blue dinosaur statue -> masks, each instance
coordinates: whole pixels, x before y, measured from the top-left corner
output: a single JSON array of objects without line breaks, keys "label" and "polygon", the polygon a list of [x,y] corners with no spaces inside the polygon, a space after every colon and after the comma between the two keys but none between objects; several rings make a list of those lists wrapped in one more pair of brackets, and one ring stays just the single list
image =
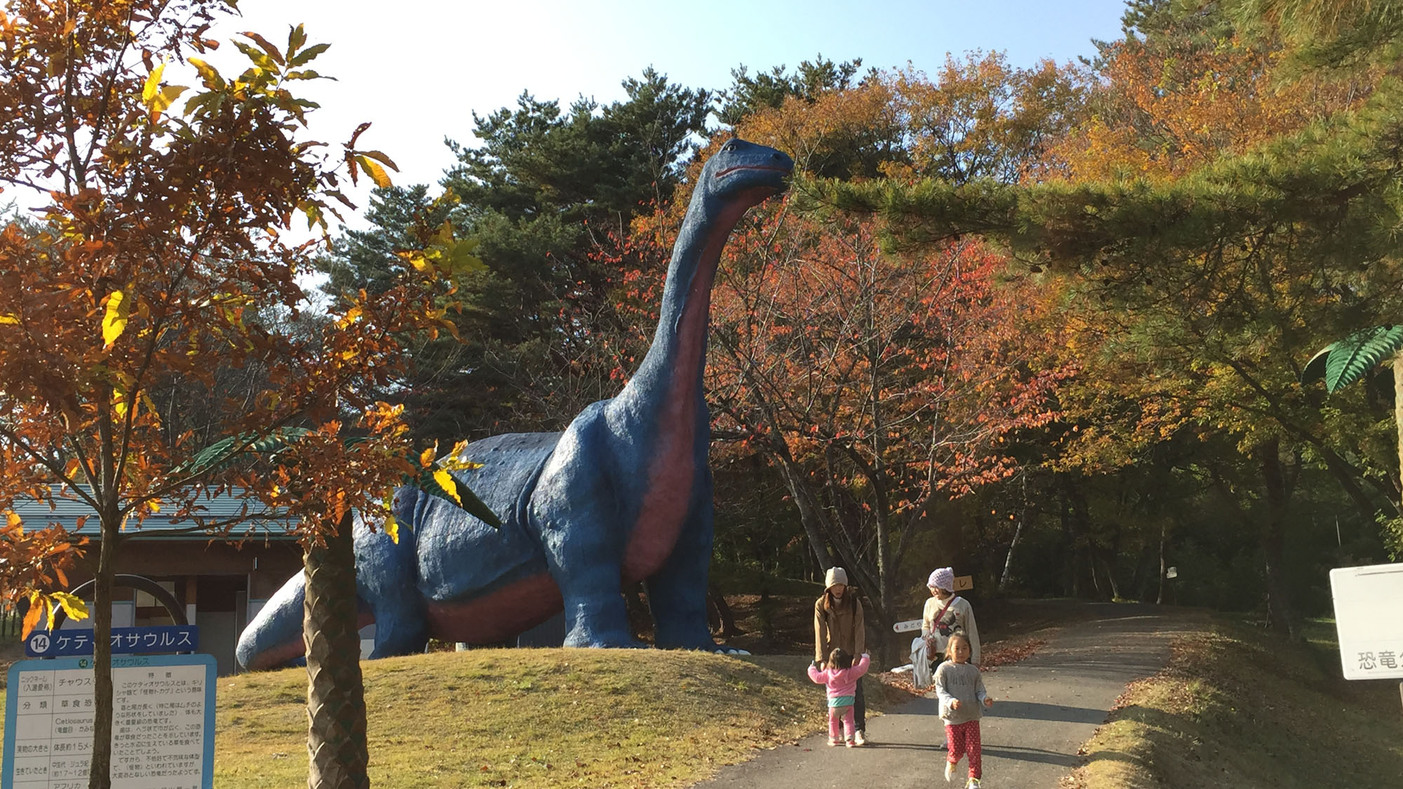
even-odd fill
[{"label": "blue dinosaur statue", "polygon": [[[713,538],[712,478],[708,464],[710,426],[703,386],[711,290],[721,252],[734,226],[749,208],[784,190],[793,165],[787,154],[733,138],[705,162],[669,264],[657,330],[641,367],[617,397],[587,406],[562,433],[503,434],[469,444],[462,455],[481,467],[456,473],[504,522],[497,530],[443,499],[406,486],[397,491],[394,510],[401,524],[398,544],[359,521],[353,531],[361,625],[377,624],[371,658],[421,652],[430,638],[470,644],[502,643],[564,611],[566,646],[639,647],[631,635],[621,586],[645,580],[658,647],[717,650],[707,627],[705,599]],[[236,657],[245,668],[262,669],[287,664],[302,657],[303,577],[292,577],[262,608],[240,637]]]}]

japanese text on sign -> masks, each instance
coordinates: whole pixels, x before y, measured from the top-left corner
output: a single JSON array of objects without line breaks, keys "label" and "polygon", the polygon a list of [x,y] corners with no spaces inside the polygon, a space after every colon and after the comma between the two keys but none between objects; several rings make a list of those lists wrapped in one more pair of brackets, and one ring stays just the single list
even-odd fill
[{"label": "japanese text on sign", "polygon": [[1403,617],[1398,616],[1398,609],[1403,603],[1403,563],[1334,569],[1330,573],[1332,592],[1343,673],[1346,679],[1403,679]]},{"label": "japanese text on sign", "polygon": [[[212,786],[215,661],[211,655],[117,657],[113,659],[114,702],[111,776],[113,789],[205,789]],[[93,734],[93,672],[91,660],[79,658],[19,662],[10,669],[6,714],[4,769],[0,777],[0,789],[81,789],[87,786]]]},{"label": "japanese text on sign", "polygon": [[[120,654],[192,652],[198,649],[198,627],[193,625],[112,628],[110,643],[112,654]],[[57,631],[35,630],[25,641],[26,656],[34,657],[59,657],[91,655],[93,651],[93,634],[91,630],[78,629]]]}]

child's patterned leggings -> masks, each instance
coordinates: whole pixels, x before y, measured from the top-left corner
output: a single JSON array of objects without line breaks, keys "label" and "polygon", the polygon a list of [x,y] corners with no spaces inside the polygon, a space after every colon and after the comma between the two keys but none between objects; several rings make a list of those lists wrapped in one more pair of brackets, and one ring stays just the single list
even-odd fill
[{"label": "child's patterned leggings", "polygon": [[838,741],[843,739],[843,726],[846,726],[847,740],[853,740],[855,733],[854,705],[845,706],[829,708],[829,724],[830,740]]},{"label": "child's patterned leggings", "polygon": [[957,763],[962,756],[968,756],[969,776],[977,779],[982,777],[980,721],[976,720],[959,724],[945,725],[948,751],[948,761],[952,764]]}]

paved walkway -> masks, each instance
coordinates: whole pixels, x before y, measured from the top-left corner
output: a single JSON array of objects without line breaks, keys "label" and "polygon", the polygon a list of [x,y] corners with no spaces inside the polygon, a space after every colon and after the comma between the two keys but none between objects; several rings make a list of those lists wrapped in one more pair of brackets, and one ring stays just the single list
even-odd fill
[{"label": "paved walkway", "polygon": [[[1167,662],[1172,638],[1195,627],[1193,613],[1137,604],[1087,604],[1096,618],[1033,635],[1048,642],[1026,661],[985,673],[985,685],[996,701],[982,723],[984,781],[986,786],[1053,789],[1081,760],[1076,753],[1104,721],[1115,700],[1131,681],[1157,673]],[[751,761],[723,768],[715,778],[695,786],[776,789],[863,789],[928,789],[943,785],[944,752],[937,748],[944,736],[933,693],[878,716],[868,717],[869,747],[853,749],[826,746],[826,731],[806,738],[797,744],[764,752]]]}]

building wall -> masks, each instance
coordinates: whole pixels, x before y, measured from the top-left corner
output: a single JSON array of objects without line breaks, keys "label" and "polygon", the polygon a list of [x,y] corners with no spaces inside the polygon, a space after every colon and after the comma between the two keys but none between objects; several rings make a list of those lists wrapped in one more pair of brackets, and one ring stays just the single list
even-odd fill
[{"label": "building wall", "polygon": [[[144,576],[166,587],[184,607],[188,621],[200,628],[200,652],[214,655],[220,676],[235,673],[234,645],[249,619],[266,600],[292,576],[302,571],[301,547],[293,540],[247,542],[241,545],[197,539],[188,541],[168,539],[134,540],[122,545],[118,558],[117,573]],[[148,596],[125,589],[114,590],[114,615],[120,614],[128,625],[168,624],[168,614]],[[81,563],[69,575],[73,587],[92,579]],[[87,555],[96,558],[97,545],[91,542],[86,548]]]}]

